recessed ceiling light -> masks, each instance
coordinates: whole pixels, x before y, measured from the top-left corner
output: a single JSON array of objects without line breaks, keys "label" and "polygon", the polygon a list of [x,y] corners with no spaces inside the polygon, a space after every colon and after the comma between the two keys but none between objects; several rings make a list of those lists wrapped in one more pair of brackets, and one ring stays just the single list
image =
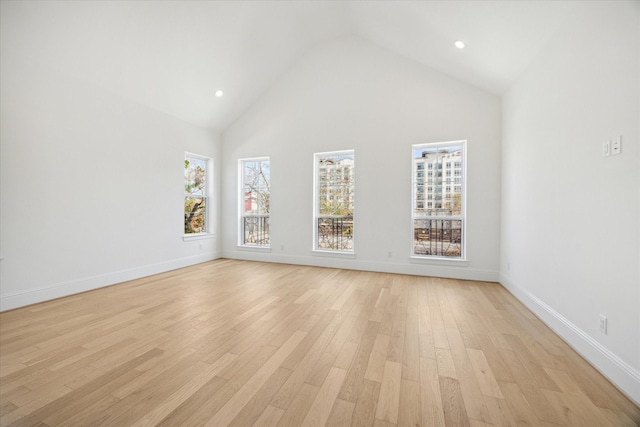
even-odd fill
[{"label": "recessed ceiling light", "polygon": [[215,96],[218,97],[222,97],[224,93],[223,92],[222,90],[218,90],[215,92]]},{"label": "recessed ceiling light", "polygon": [[465,47],[465,43],[462,41],[459,40],[454,43],[455,47],[459,49],[463,49]]}]

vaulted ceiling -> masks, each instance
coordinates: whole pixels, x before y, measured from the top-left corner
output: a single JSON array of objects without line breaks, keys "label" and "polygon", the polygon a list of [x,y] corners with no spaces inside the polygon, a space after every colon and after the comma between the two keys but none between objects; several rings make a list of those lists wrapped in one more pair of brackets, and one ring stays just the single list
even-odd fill
[{"label": "vaulted ceiling", "polygon": [[[26,56],[38,63],[202,127],[222,132],[249,107],[307,52],[318,43],[348,35],[357,36],[497,95],[502,94],[527,66],[575,7],[573,1],[270,1],[261,1],[1,1],[1,51]],[[458,51],[453,44],[457,40],[465,41],[466,48]],[[214,96],[217,89],[224,90],[224,97]]]}]

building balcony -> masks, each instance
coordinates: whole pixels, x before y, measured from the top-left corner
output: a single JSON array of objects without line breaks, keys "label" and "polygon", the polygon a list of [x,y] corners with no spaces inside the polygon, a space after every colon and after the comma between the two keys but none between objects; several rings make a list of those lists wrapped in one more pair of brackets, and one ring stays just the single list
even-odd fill
[{"label": "building balcony", "polygon": [[247,215],[242,217],[242,245],[266,247],[270,245],[270,238],[269,215]]},{"label": "building balcony", "polygon": [[413,245],[413,255],[436,256],[458,258],[462,256],[462,220],[456,219],[414,219],[413,230],[414,230]]},{"label": "building balcony", "polygon": [[353,216],[335,216],[319,216],[317,220],[317,249],[322,250],[353,251]]}]

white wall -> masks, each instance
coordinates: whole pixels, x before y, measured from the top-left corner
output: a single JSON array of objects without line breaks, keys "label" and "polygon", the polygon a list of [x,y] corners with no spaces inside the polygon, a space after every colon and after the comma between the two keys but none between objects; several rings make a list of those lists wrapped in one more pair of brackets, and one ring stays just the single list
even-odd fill
[{"label": "white wall", "polygon": [[219,173],[220,145],[219,137],[153,110],[35,63],[8,48],[3,48],[0,73],[1,215],[0,309],[7,309],[98,287],[211,259],[217,256],[219,247],[216,239],[183,243],[183,160],[185,151],[214,157]]},{"label": "white wall", "polygon": [[[500,99],[360,39],[348,37],[321,44],[306,55],[239,120],[223,134],[223,254],[227,257],[384,271],[490,280],[497,280],[499,260],[500,136]],[[414,262],[409,259],[411,244],[410,210],[411,190],[411,144],[468,139],[468,192],[467,264]],[[324,257],[312,254],[313,153],[355,148],[356,167],[355,224],[355,258]],[[237,247],[238,186],[237,177],[237,159],[270,155],[272,180],[271,225],[272,251],[267,253],[246,251]]]},{"label": "white wall", "polygon": [[[640,230],[639,188],[640,86],[639,2],[582,2],[572,16],[503,99],[501,282],[636,401],[640,401],[640,254],[638,237]],[[614,157],[601,157],[603,141],[622,135],[622,154]],[[599,314],[608,316],[608,334],[599,333]]]}]

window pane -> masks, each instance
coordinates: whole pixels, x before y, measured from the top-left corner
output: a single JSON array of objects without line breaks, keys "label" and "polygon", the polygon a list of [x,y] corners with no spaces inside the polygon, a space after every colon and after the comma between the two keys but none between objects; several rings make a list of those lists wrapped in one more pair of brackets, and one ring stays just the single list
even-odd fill
[{"label": "window pane", "polygon": [[187,234],[206,232],[206,224],[205,220],[206,216],[206,198],[202,197],[185,197],[184,210],[185,214],[184,227],[184,233]]},{"label": "window pane", "polygon": [[207,170],[209,164],[209,160],[205,158],[193,156],[186,154],[184,162],[184,176],[185,192],[184,215],[184,234],[202,233],[207,232],[208,228],[207,223],[207,210],[206,201],[210,191],[207,187],[210,173]]},{"label": "window pane", "polygon": [[268,216],[246,216],[242,218],[243,230],[243,244],[268,246],[270,243],[269,218]]},{"label": "window pane", "polygon": [[[412,255],[457,258],[463,258],[464,242],[463,228],[464,220],[464,192],[465,182],[464,171],[465,141],[460,142],[414,145],[412,153],[413,161],[412,214],[413,244]],[[426,182],[423,173],[426,169],[429,173]]]},{"label": "window pane", "polygon": [[325,250],[353,250],[353,216],[343,216],[345,217],[318,218],[318,227],[317,231],[318,235],[318,248]]},{"label": "window pane", "polygon": [[196,158],[187,156],[185,160],[185,193],[196,196],[204,196],[206,193],[206,167],[207,161],[204,159]]},{"label": "window pane", "polygon": [[[426,146],[414,147],[413,153],[414,161],[414,214],[422,214],[430,216],[460,216],[462,212],[462,187],[450,185],[455,181],[452,176],[462,176],[462,145],[430,147]],[[426,199],[433,200],[433,205],[425,210],[423,203],[418,203],[425,200],[424,182],[422,172],[426,164],[426,169],[433,170],[433,179],[429,181],[426,193]]]},{"label": "window pane", "polygon": [[240,190],[241,204],[240,227],[240,235],[239,244],[253,246],[270,246],[270,229],[269,225],[270,203],[270,162],[268,158],[261,159],[251,159],[241,160],[240,164],[242,180]]},{"label": "window pane", "polygon": [[414,219],[413,224],[414,235],[413,250],[415,255],[445,256],[450,257],[460,257],[462,252],[462,220],[432,219]]},{"label": "window pane", "polygon": [[315,154],[316,190],[316,210],[314,214],[315,228],[315,250],[353,251],[353,234],[354,190],[355,176],[353,151],[343,151],[345,152],[323,153]]},{"label": "window pane", "polygon": [[318,206],[320,215],[353,215],[354,185],[354,157],[351,153],[338,155],[322,156],[318,158],[319,205]]},{"label": "window pane", "polygon": [[270,210],[270,170],[269,161],[260,160],[254,161],[243,161],[243,195],[244,199],[243,208],[244,212],[250,214],[268,214]]}]

